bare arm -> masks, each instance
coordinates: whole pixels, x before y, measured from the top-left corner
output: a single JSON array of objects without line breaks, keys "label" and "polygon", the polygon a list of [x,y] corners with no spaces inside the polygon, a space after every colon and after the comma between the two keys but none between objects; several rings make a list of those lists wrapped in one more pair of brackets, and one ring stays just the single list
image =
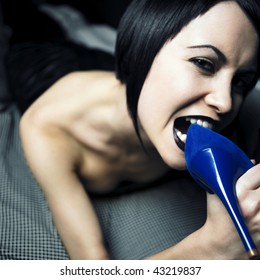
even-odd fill
[{"label": "bare arm", "polygon": [[27,159],[33,173],[40,185],[46,197],[59,233],[71,259],[107,259],[108,257],[105,249],[103,245],[103,239],[98,221],[91,203],[87,194],[80,182],[75,172],[75,168],[80,155],[79,147],[67,133],[58,127],[43,125],[34,123],[34,119],[25,114],[21,122],[21,137],[24,150]]}]

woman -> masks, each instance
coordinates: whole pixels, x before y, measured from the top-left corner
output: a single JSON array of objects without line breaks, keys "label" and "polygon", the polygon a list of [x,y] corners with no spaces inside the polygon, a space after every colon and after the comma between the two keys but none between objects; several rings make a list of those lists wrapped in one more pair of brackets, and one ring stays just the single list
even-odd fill
[{"label": "woman", "polygon": [[[108,259],[109,256],[104,245],[102,233],[87,192],[106,193],[113,191],[123,180],[130,180],[136,182],[151,182],[167,173],[170,169],[185,170],[184,151],[186,132],[190,123],[196,122],[220,131],[233,121],[238,112],[244,97],[254,86],[259,76],[259,28],[260,8],[257,1],[186,1],[181,4],[177,1],[134,0],[126,12],[119,27],[116,55],[117,63],[117,79],[114,72],[104,71],[75,72],[64,76],[55,83],[28,108],[21,120],[21,138],[26,157],[33,173],[41,186],[51,209],[56,226],[67,250],[72,259]],[[220,201],[214,196],[207,196],[207,220],[202,227],[188,236],[176,245],[154,255],[149,259],[242,259],[247,258],[235,228]],[[242,176],[237,183],[236,187],[241,208],[256,244],[260,246],[260,198],[260,190],[259,163]]]}]

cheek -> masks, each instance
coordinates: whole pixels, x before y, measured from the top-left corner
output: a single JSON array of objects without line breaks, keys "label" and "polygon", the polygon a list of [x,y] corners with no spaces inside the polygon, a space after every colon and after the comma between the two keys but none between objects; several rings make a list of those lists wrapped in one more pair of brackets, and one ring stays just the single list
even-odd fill
[{"label": "cheek", "polygon": [[[187,106],[199,93],[202,84],[197,75],[191,70],[184,69],[183,63],[177,64],[171,67],[165,63],[160,63],[155,66],[151,70],[144,83],[138,102],[138,113],[139,119],[144,128],[149,130],[152,129],[163,129],[170,118],[183,108]],[[201,85],[198,87],[195,85]]]},{"label": "cheek", "polygon": [[[139,102],[147,104],[149,103],[154,105],[154,108],[164,110],[168,107],[172,107],[172,104],[176,104],[181,101],[188,98],[190,99],[196,89],[195,85],[200,84],[196,75],[184,68],[182,64],[169,67],[166,63],[161,63],[151,69],[151,70],[145,81],[140,95]],[[142,101],[145,100],[145,102]]]},{"label": "cheek", "polygon": [[232,111],[232,115],[233,119],[237,116],[239,112],[244,101],[244,98],[241,96],[236,96],[238,97],[234,97],[233,102]]},{"label": "cheek", "polygon": [[158,78],[156,79],[151,79],[147,80],[141,92],[138,104],[138,114],[141,124],[144,128],[148,130],[152,130],[156,129],[163,127],[165,123],[171,116],[175,110],[175,106],[174,106],[177,101],[175,95],[175,91],[172,81],[171,83],[167,82],[163,79]]},{"label": "cheek", "polygon": [[237,97],[233,97],[232,110],[224,117],[223,122],[223,126],[219,129],[221,130],[225,128],[232,123],[237,116],[240,110],[241,106],[243,102],[243,98],[240,96],[235,96]]}]

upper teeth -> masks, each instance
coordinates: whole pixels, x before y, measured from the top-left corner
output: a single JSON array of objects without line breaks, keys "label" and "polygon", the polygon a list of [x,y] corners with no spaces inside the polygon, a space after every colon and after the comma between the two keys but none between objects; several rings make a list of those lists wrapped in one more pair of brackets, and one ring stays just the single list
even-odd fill
[{"label": "upper teeth", "polygon": [[[207,121],[199,119],[192,118],[188,117],[187,119],[186,117],[186,121],[188,121],[192,124],[197,124],[206,128],[212,129],[213,127],[213,125]],[[182,133],[180,130],[176,129],[176,133],[179,138],[182,142],[186,143],[187,134]]]},{"label": "upper teeth", "polygon": [[207,121],[199,119],[197,119],[188,117],[187,116],[186,121],[188,121],[192,124],[196,124],[195,123],[202,126],[206,128],[212,129],[213,128],[212,124]]}]

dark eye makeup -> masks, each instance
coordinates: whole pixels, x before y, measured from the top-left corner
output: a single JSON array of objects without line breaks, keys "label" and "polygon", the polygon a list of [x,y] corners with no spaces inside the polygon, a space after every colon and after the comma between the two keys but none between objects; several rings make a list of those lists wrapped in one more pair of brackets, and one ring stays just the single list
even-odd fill
[{"label": "dark eye makeup", "polygon": [[[232,86],[233,90],[242,94],[245,95],[251,90],[252,90],[255,84],[256,84],[257,78],[256,73],[253,73],[253,75],[251,71],[250,72],[242,73],[237,73],[233,78],[232,82]],[[220,67],[219,62],[214,59],[203,57],[194,57],[189,59],[189,61],[195,65],[202,73],[208,75],[212,75],[216,73]]]},{"label": "dark eye makeup", "polygon": [[191,62],[197,67],[205,73],[208,74],[214,74],[216,71],[216,64],[210,59],[203,57],[195,57],[188,60]]},{"label": "dark eye makeup", "polygon": [[232,87],[236,92],[240,92],[241,94],[246,95],[252,90],[255,85],[257,81],[257,77],[255,74],[254,76],[250,75],[251,76],[245,75],[235,75],[232,81]]}]

